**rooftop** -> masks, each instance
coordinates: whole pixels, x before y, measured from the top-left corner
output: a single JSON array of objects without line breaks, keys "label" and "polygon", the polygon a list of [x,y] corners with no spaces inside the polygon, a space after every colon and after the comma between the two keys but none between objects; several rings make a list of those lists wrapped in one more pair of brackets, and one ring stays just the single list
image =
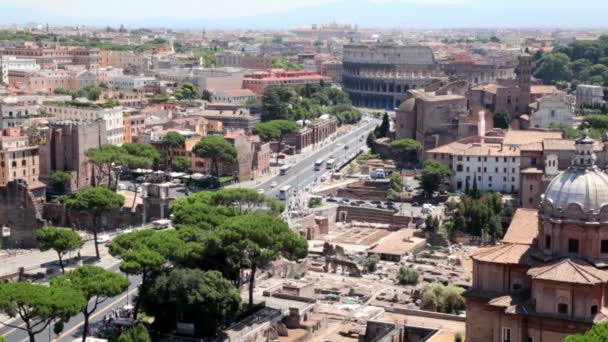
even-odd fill
[{"label": "rooftop", "polygon": [[524,265],[529,264],[531,260],[529,256],[531,246],[524,244],[509,243],[488,247],[479,248],[471,252],[470,256],[473,260],[478,261],[503,264]]},{"label": "rooftop", "polygon": [[591,285],[604,283],[608,281],[608,272],[603,270],[599,270],[592,265],[582,260],[569,258],[565,259],[559,260],[540,266],[531,268],[528,273],[533,279],[572,283],[575,284]]},{"label": "rooftop", "polygon": [[518,244],[533,245],[540,231],[540,225],[538,219],[538,211],[534,209],[519,208],[515,213],[507,231],[502,241],[506,243],[513,243]]},{"label": "rooftop", "polygon": [[505,135],[504,142],[502,142],[506,145],[510,145],[519,146],[530,144],[536,142],[542,142],[546,139],[562,139],[563,132],[559,131],[546,131],[524,130],[508,130]]}]

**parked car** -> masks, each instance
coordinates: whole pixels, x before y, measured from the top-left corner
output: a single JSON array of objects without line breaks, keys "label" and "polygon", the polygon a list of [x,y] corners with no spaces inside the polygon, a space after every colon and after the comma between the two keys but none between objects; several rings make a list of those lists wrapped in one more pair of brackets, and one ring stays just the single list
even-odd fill
[{"label": "parked car", "polygon": [[264,194],[264,190],[263,189],[259,189],[258,188],[257,193],[262,194]]},{"label": "parked car", "polygon": [[276,181],[272,181],[274,182],[271,182],[270,186],[272,187],[270,188],[274,188],[278,185]]},{"label": "parked car", "polygon": [[326,200],[326,202],[337,202],[337,201],[336,199],[332,197],[328,197]]}]

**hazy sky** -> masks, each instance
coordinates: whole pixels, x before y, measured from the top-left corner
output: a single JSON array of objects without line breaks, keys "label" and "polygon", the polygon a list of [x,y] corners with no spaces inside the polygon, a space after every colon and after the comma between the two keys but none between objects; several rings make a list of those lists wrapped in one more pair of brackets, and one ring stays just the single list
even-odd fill
[{"label": "hazy sky", "polygon": [[608,0],[388,0],[153,0],[0,0],[0,24],[34,21],[56,24],[96,24],[101,25],[123,23],[128,26],[163,25],[178,27],[291,27],[332,21],[379,27],[448,27],[519,26],[588,27],[608,26],[605,18],[608,13]]}]

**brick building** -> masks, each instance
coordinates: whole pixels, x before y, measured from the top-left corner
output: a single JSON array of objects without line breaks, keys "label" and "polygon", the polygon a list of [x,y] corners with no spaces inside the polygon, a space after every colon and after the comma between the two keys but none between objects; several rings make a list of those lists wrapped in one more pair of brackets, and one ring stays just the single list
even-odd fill
[{"label": "brick building", "polygon": [[562,342],[566,336],[584,332],[595,324],[606,322],[607,316],[606,285],[608,281],[608,272],[604,261],[608,251],[608,227],[605,223],[608,213],[608,175],[596,166],[595,141],[585,135],[575,141],[575,150],[571,166],[552,180],[545,191],[538,210],[528,209],[518,209],[501,243],[496,246],[481,248],[470,253],[473,264],[473,285],[465,292],[466,302],[466,340],[472,342],[489,342],[531,341]]},{"label": "brick building", "polygon": [[336,132],[337,128],[337,121],[335,118],[331,118],[327,116],[323,116],[313,121],[304,123],[304,125],[298,132],[289,134],[283,139],[283,147],[288,146],[292,146],[294,149],[294,153],[301,153],[303,150],[311,148],[324,141]]},{"label": "brick building", "polygon": [[46,131],[46,143],[40,146],[40,167],[41,179],[44,178],[46,183],[50,185],[50,177],[54,171],[67,171],[72,175],[69,187],[69,191],[77,191],[88,187],[95,186],[95,174],[93,166],[88,160],[84,152],[90,148],[98,148],[103,145],[108,143],[105,124],[100,120],[95,121],[64,121],[51,123]]}]

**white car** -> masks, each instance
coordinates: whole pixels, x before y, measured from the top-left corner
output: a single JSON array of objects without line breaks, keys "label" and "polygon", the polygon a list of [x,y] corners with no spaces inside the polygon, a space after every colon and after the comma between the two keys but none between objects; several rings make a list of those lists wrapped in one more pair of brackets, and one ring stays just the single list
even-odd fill
[{"label": "white car", "polygon": [[270,188],[274,188],[278,185],[276,181],[272,181],[274,182],[271,182],[270,186],[272,187]]},{"label": "white car", "polygon": [[257,193],[262,194],[264,194],[264,190],[263,189],[259,189],[258,188]]},{"label": "white car", "polygon": [[97,237],[97,243],[106,243],[110,241],[110,236],[108,235],[102,235]]}]

